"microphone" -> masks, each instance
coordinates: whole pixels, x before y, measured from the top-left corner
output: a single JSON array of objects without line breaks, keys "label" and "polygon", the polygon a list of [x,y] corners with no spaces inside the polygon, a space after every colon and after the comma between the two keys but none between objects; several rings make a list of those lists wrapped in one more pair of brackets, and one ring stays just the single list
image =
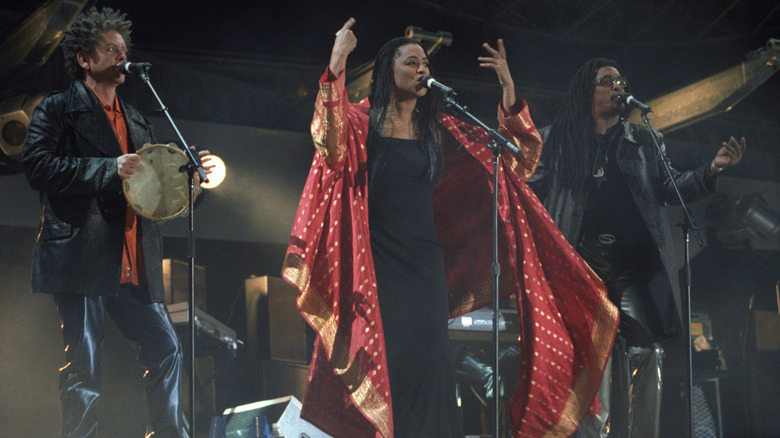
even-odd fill
[{"label": "microphone", "polygon": [[150,68],[153,64],[146,62],[125,62],[119,65],[119,69],[123,74],[140,73],[146,73]]},{"label": "microphone", "polygon": [[457,94],[453,89],[444,85],[437,81],[430,75],[427,75],[420,78],[421,84],[426,88],[430,89],[435,90],[441,93],[446,97],[453,96]]},{"label": "microphone", "polygon": [[652,112],[652,109],[647,105],[641,102],[634,98],[631,94],[627,93],[622,93],[617,96],[617,100],[624,103],[624,104],[632,106],[644,112]]}]

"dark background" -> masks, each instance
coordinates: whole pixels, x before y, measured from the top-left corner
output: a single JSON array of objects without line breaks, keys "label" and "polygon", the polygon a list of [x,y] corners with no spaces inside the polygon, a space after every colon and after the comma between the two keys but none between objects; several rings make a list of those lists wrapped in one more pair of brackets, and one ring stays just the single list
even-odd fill
[{"label": "dark background", "polygon": [[[291,224],[313,152],[308,132],[318,80],[328,61],[334,33],[353,15],[358,46],[349,59],[348,71],[370,61],[383,41],[402,34],[407,26],[452,33],[453,43],[432,56],[434,77],[458,90],[463,102],[490,124],[501,92],[493,73],[476,66],[482,43],[504,38],[518,94],[526,98],[537,126],[545,126],[554,118],[572,75],[585,60],[597,56],[615,58],[623,67],[636,97],[644,102],[743,62],[747,54],[780,37],[780,5],[776,2],[749,0],[676,1],[596,0],[325,2],[107,0],[89,3],[121,9],[133,22],[131,60],[152,62],[151,80],[187,140],[221,155],[228,167],[228,177],[221,187],[203,194],[196,208],[197,263],[206,269],[208,313],[235,330],[239,339],[245,340],[244,281],[252,275],[279,275]],[[694,310],[709,313],[715,344],[720,347],[727,367],[719,376],[723,425],[726,437],[779,436],[780,390],[776,352],[751,351],[751,308],[777,312],[776,289],[780,274],[780,240],[750,235],[722,242],[717,236],[723,229],[725,205],[742,194],[759,194],[776,215],[780,203],[780,80],[775,74],[731,110],[665,135],[670,157],[681,170],[710,161],[720,142],[731,135],[747,137],[748,148],[743,164],[721,176],[718,195],[691,206],[701,225],[706,247],[691,246]],[[29,294],[29,266],[38,211],[37,197],[11,163],[0,171],[0,388],[0,437],[58,435],[57,369],[63,364],[57,316],[50,297]],[[145,413],[134,349],[112,331],[106,341],[103,433],[111,437],[142,436]],[[264,369],[240,347],[235,361],[216,353],[215,411],[280,395],[266,392]],[[683,338],[664,345],[666,352],[662,436],[682,436],[686,413],[678,393],[687,369]],[[44,94],[68,85],[58,49],[43,66],[0,78],[0,107],[16,95]],[[135,76],[118,90],[122,97],[152,117],[161,141],[177,141],[146,86]],[[0,40],[6,38],[42,1],[11,2],[0,0]],[[165,223],[165,256],[186,261],[185,219]],[[675,257],[683,266],[682,240],[676,243]],[[682,217],[679,209],[671,208],[670,217],[674,224]]]}]

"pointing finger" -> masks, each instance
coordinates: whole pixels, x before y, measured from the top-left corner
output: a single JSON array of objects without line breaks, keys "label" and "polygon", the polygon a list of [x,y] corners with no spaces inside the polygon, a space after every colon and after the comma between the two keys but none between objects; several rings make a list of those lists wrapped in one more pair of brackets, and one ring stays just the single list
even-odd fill
[{"label": "pointing finger", "polygon": [[354,24],[356,20],[352,17],[350,17],[336,34],[336,35],[340,35],[342,31],[347,31],[351,29],[351,28]]}]

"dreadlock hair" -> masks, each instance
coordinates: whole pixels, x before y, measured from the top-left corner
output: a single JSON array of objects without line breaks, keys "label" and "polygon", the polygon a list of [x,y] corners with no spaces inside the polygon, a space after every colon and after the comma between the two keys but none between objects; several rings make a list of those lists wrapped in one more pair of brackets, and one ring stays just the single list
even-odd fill
[{"label": "dreadlock hair", "polygon": [[[370,105],[369,116],[369,132],[366,146],[370,148],[380,136],[387,116],[388,108],[392,105],[393,81],[393,63],[401,55],[400,48],[408,44],[420,45],[418,41],[403,37],[397,37],[384,44],[377,53],[374,65],[369,96]],[[435,93],[427,93],[424,97],[418,98],[412,117],[412,123],[420,138],[422,146],[428,155],[430,165],[427,174],[428,180],[433,182],[438,178],[441,171],[443,159],[440,146],[441,136],[441,126],[436,117],[439,106],[439,100]],[[369,181],[373,181],[375,175],[384,163],[384,154],[382,150],[372,151],[377,155],[369,171]]]},{"label": "dreadlock hair", "polygon": [[[587,162],[594,140],[594,124],[591,111],[592,94],[597,72],[601,67],[610,66],[622,73],[622,68],[613,60],[605,58],[592,58],[580,67],[572,79],[559,111],[551,124],[550,131],[545,143],[542,159],[550,172],[559,175],[561,186],[571,188],[583,183],[591,170],[588,166],[582,165]],[[626,85],[626,92],[630,91]],[[628,114],[624,113],[622,117]]]},{"label": "dreadlock hair", "polygon": [[92,55],[104,32],[113,30],[121,35],[129,49],[131,45],[130,34],[131,21],[127,19],[125,14],[107,7],[99,11],[94,6],[88,11],[79,15],[69,29],[65,31],[60,45],[63,50],[66,68],[73,79],[82,79],[84,73],[77,59],[77,53],[82,52]]}]

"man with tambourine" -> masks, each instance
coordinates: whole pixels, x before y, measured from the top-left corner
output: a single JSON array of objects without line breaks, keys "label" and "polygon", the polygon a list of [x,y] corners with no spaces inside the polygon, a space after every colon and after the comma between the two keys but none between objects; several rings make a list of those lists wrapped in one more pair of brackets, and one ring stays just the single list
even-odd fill
[{"label": "man with tambourine", "polygon": [[74,79],[68,90],[51,94],[36,108],[25,139],[23,163],[30,186],[40,192],[41,220],[35,242],[32,275],[32,291],[53,294],[61,320],[67,361],[60,371],[60,395],[63,418],[62,437],[97,437],[100,390],[100,350],[105,331],[105,314],[109,315],[127,338],[138,345],[140,362],[148,371],[144,374],[149,420],[147,432],[157,437],[181,437],[182,411],[180,400],[180,377],[182,349],[167,311],[162,280],[162,238],[158,223],[131,210],[122,194],[123,182],[131,178],[143,163],[137,152],[143,145],[155,143],[152,126],[142,114],[118,98],[115,89],[126,80],[119,67],[127,58],[131,22],[120,12],[105,7],[101,12],[94,8],[79,16],[65,33],[61,43],[67,68]]}]

